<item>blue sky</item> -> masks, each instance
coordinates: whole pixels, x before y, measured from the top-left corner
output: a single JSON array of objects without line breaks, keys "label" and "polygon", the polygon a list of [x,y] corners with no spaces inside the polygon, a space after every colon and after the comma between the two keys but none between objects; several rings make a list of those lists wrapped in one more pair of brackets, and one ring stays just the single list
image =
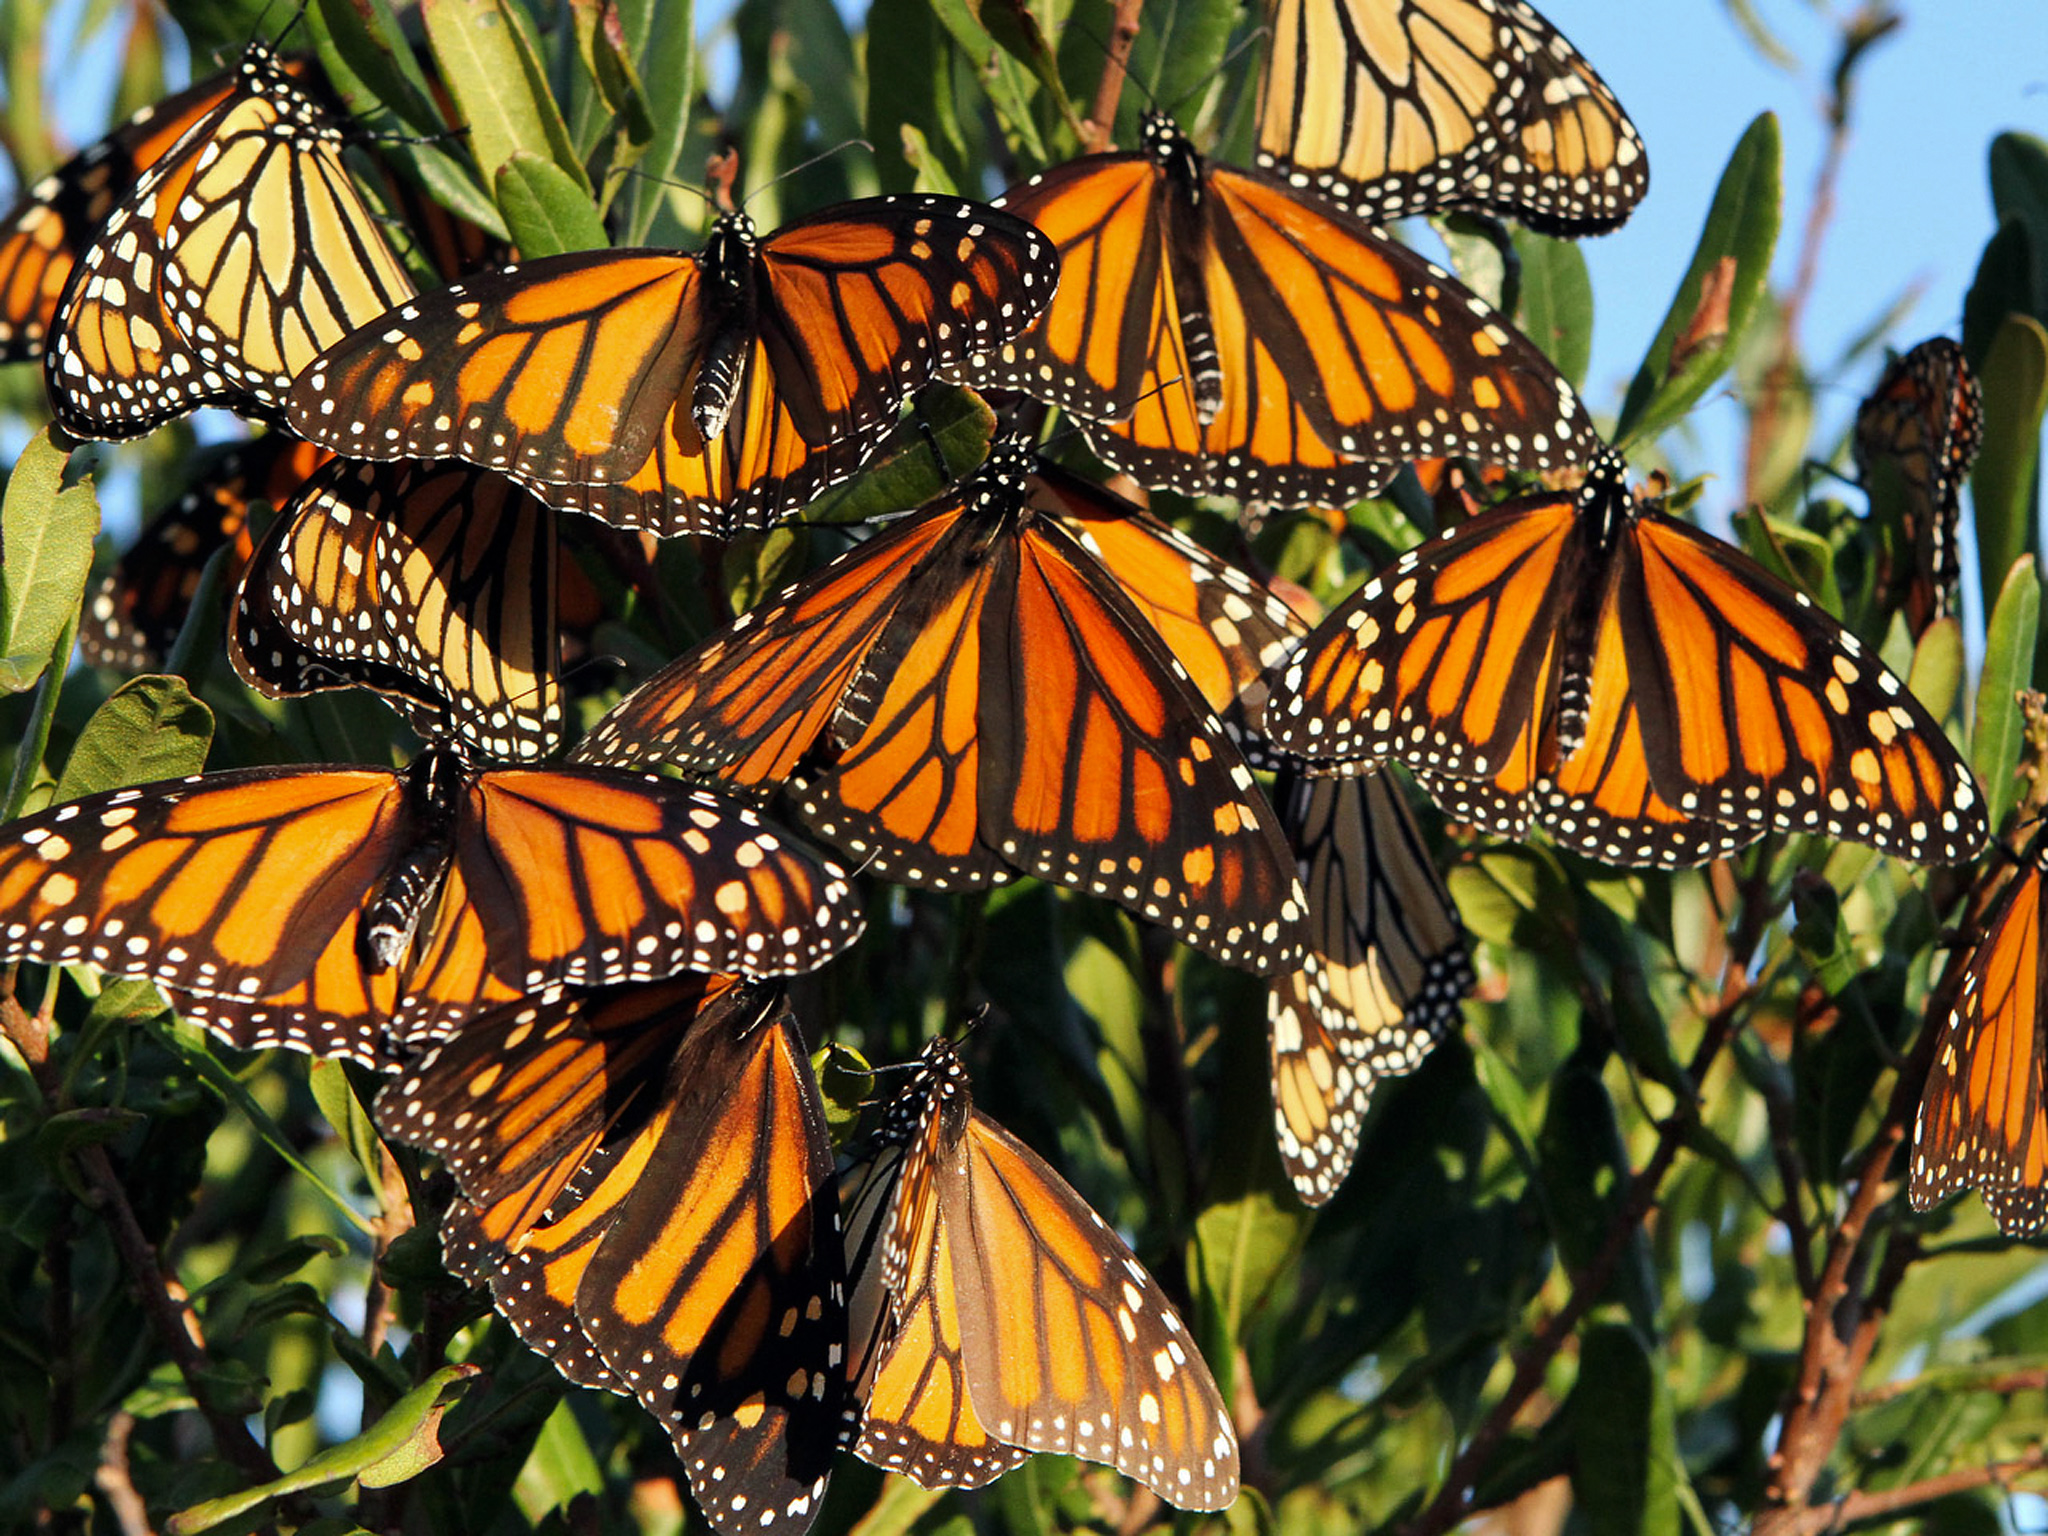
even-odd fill
[{"label": "blue sky", "polygon": [[[1925,290],[1894,337],[1902,345],[1937,332],[1959,333],[1963,297],[1993,223],[1985,155],[1992,137],[2009,128],[2048,138],[2048,3],[2039,0],[1920,0],[1902,7],[1906,24],[1860,65],[1848,151],[1803,333],[1809,363],[1824,370],[1910,286]],[[1761,110],[1777,112],[1784,135],[1786,206],[1773,283],[1781,292],[1791,279],[1824,142],[1821,110],[1835,53],[1829,17],[1852,12],[1845,0],[1756,0],[1756,12],[1798,58],[1792,71],[1766,61],[1716,0],[1547,0],[1546,13],[1595,65],[1628,108],[1650,148],[1653,186],[1643,206],[1621,231],[1585,244],[1599,308],[1588,394],[1597,408],[1612,408],[1663,313],[1689,257],[1720,169],[1745,126]],[[1720,473],[1732,497],[1738,409],[1725,393],[1700,408],[1701,453],[1688,469]],[[1821,421],[1841,427],[1876,374],[1875,359],[1822,384]]]}]

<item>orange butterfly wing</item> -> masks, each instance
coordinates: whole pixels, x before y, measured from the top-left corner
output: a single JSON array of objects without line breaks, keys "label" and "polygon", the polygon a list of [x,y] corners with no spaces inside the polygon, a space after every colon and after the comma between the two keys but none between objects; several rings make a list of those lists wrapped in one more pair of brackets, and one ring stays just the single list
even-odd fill
[{"label": "orange butterfly wing", "polygon": [[1319,1205],[1330,1197],[1349,1172],[1375,1081],[1412,1072],[1459,1018],[1460,1002],[1475,980],[1457,910],[1401,791],[1387,774],[1312,779],[1292,769],[1281,771],[1272,799],[1295,850],[1308,896],[1312,938],[1303,967],[1269,984],[1267,1007],[1276,1134],[1291,1181],[1306,1204]]},{"label": "orange butterfly wing", "polygon": [[849,1377],[863,1416],[855,1453],[884,1470],[899,1472],[926,1488],[981,1487],[1028,1459],[1029,1451],[994,1440],[976,1416],[967,1389],[952,1242],[937,1195],[932,1139],[927,1135],[906,1146],[890,1145],[849,1171],[842,1185],[850,1286]]},{"label": "orange butterfly wing", "polygon": [[672,1075],[667,1122],[586,1268],[576,1295],[577,1317],[609,1367],[629,1383],[674,1439],[700,1507],[714,1528],[736,1536],[768,1525],[800,1532],[815,1518],[836,1450],[853,1422],[843,1374],[846,1338],[843,1255],[831,1150],[818,1091],[787,1004],[779,994],[754,991],[707,1015],[688,1041]]},{"label": "orange butterfly wing", "polygon": [[1092,157],[1049,172],[1005,196],[1002,204],[1037,223],[1060,249],[1065,276],[1043,319],[992,361],[993,380],[1066,405],[1090,420],[1089,442],[1106,460],[1148,485],[1281,505],[1352,501],[1381,487],[1401,459],[1456,451],[1531,467],[1567,463],[1595,446],[1579,402],[1545,357],[1453,278],[1330,204],[1259,174],[1204,164],[1168,118],[1149,113],[1143,153]]},{"label": "orange butterfly wing", "polygon": [[[1114,1466],[1182,1509],[1215,1509],[1231,1503],[1237,1492],[1237,1445],[1222,1398],[1176,1312],[1126,1246],[1038,1156],[973,1108],[966,1075],[949,1043],[928,1044],[918,1072],[888,1113],[881,1140],[900,1150],[892,1168],[884,1155],[872,1172],[894,1196],[861,1193],[884,1206],[882,1237],[861,1249],[854,1277],[856,1323],[882,1320],[874,1335],[857,1326],[855,1368],[888,1389],[879,1413],[871,1397],[861,1454],[930,1479],[929,1486],[975,1485],[1007,1470],[1018,1450],[1074,1455]],[[860,1357],[861,1346],[878,1335],[882,1354]]]},{"label": "orange butterfly wing", "polygon": [[[662,1114],[662,1089],[682,1038],[703,1007],[732,986],[727,978],[689,977],[670,982],[557,998],[528,999],[471,1019],[453,1038],[435,1045],[378,1095],[375,1118],[384,1135],[431,1150],[448,1167],[460,1191],[442,1222],[444,1252],[451,1272],[491,1290],[497,1307],[529,1345],[552,1360],[569,1380],[622,1393],[631,1391],[603,1363],[573,1314],[575,1289],[602,1227],[577,1224],[589,1191],[629,1142]],[[585,1241],[563,1240],[572,1229]]]},{"label": "orange butterfly wing", "polygon": [[1871,495],[1873,511],[1891,504],[1900,527],[1907,569],[1888,573],[1887,586],[1902,591],[1911,630],[1917,635],[1929,624],[1954,612],[1961,563],[1958,536],[1961,491],[1982,445],[1984,421],[1983,393],[1959,345],[1948,337],[1925,340],[1892,363],[1876,389],[1859,407],[1851,445],[1860,475]]}]

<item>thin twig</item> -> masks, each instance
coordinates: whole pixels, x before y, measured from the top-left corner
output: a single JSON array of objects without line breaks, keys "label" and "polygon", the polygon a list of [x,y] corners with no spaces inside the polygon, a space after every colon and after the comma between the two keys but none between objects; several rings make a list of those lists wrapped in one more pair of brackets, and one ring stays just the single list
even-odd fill
[{"label": "thin twig", "polygon": [[1100,153],[1110,148],[1130,53],[1139,29],[1143,0],[1116,0],[1106,59],[1085,124],[1082,149],[1087,153]]},{"label": "thin twig", "polygon": [[127,1410],[114,1412],[109,1421],[94,1481],[110,1507],[124,1536],[153,1536],[145,1504],[133,1483],[128,1456],[128,1446],[135,1419]]},{"label": "thin twig", "polygon": [[1773,1524],[1772,1529],[1788,1536],[1818,1536],[1869,1521],[1892,1516],[1954,1494],[1996,1484],[2002,1486],[2009,1477],[2048,1468],[2048,1448],[2036,1446],[2023,1456],[2007,1461],[1960,1469],[1879,1492],[1859,1492],[1797,1512]]},{"label": "thin twig", "polygon": [[105,1215],[116,1246],[165,1350],[178,1369],[223,1453],[242,1474],[258,1484],[277,1480],[281,1472],[239,1417],[211,1406],[198,1326],[188,1304],[175,1297],[102,1146],[88,1146],[76,1153],[79,1164]]},{"label": "thin twig", "polygon": [[1828,134],[1807,211],[1793,281],[1780,307],[1780,333],[1776,356],[1765,375],[1752,416],[1745,461],[1743,502],[1760,501],[1759,477],[1777,435],[1776,429],[1798,365],[1800,324],[1818,279],[1820,253],[1834,216],[1836,188],[1849,141],[1854,70],[1866,52],[1900,23],[1881,0],[1864,6],[1845,26],[1824,114]]}]

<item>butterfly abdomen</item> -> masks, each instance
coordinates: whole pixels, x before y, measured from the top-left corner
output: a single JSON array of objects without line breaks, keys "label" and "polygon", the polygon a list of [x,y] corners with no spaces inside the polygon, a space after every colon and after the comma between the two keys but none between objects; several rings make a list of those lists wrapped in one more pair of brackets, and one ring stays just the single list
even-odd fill
[{"label": "butterfly abdomen", "polygon": [[1196,419],[1204,428],[1212,422],[1222,407],[1224,382],[1220,352],[1203,287],[1204,209],[1204,165],[1199,153],[1168,116],[1154,111],[1145,115],[1145,147],[1161,164],[1171,192],[1163,203],[1169,228],[1167,234],[1174,257],[1170,270]]},{"label": "butterfly abdomen", "polygon": [[365,965],[373,971],[394,968],[403,962],[422,919],[439,894],[453,858],[457,799],[466,777],[460,759],[447,749],[428,749],[406,773],[406,812],[412,832],[411,843],[364,912],[362,927]]},{"label": "butterfly abdomen", "polygon": [[756,327],[756,289],[758,245],[750,219],[737,212],[720,220],[698,260],[705,281],[708,336],[692,398],[692,418],[707,443],[720,438],[731,415]]}]

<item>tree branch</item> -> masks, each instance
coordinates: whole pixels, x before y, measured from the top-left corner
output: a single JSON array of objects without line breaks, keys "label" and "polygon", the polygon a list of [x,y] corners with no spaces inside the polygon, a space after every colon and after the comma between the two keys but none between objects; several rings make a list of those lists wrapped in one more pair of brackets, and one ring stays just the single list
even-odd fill
[{"label": "tree branch", "polygon": [[1859,1492],[1801,1511],[1773,1524],[1772,1529],[1794,1536],[1818,1536],[1850,1528],[1862,1522],[1892,1516],[1954,1494],[1996,1484],[2002,1486],[2008,1477],[2048,1467],[2048,1448],[2037,1446],[2021,1457],[1980,1467],[1964,1468],[1881,1492]]},{"label": "tree branch", "polygon": [[1111,147],[1117,109],[1132,47],[1139,30],[1143,0],[1116,0],[1111,30],[1107,43],[1107,57],[1085,122],[1082,148],[1085,153],[1101,153]]}]

